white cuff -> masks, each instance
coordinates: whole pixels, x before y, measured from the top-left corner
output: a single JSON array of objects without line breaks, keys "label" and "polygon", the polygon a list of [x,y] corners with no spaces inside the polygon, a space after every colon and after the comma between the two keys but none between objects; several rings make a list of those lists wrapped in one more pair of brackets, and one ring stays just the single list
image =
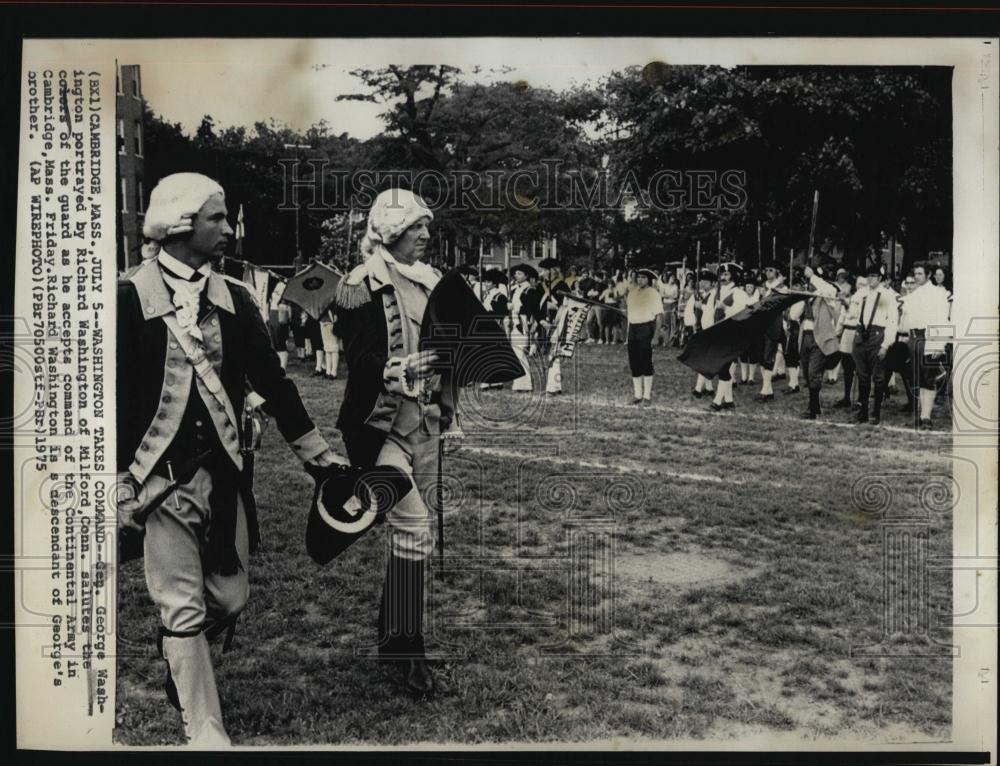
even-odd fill
[{"label": "white cuff", "polygon": [[385,366],[383,372],[383,384],[387,392],[396,394],[405,395],[406,391],[405,371],[406,369],[405,359],[401,357],[390,357]]},{"label": "white cuff", "polygon": [[316,457],[329,449],[329,445],[320,433],[317,428],[315,428],[293,441],[289,442],[289,445],[300,461],[304,463]]}]

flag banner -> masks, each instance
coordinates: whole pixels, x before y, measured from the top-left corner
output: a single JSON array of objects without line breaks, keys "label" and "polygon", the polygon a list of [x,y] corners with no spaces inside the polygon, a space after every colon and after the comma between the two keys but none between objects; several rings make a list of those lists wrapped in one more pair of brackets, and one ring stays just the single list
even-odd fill
[{"label": "flag banner", "polygon": [[257,301],[263,317],[266,322],[268,315],[269,285],[270,276],[267,271],[256,267],[252,267],[252,280],[250,283],[253,288],[255,297]]},{"label": "flag banner", "polygon": [[430,294],[421,327],[420,349],[437,351],[439,359],[438,372],[449,374],[453,385],[459,387],[482,383],[494,384],[512,381],[522,376],[524,372],[502,327],[493,316],[486,312],[458,269],[445,274]]},{"label": "flag banner", "polygon": [[333,304],[337,286],[342,276],[335,270],[321,263],[314,263],[288,280],[281,301],[293,303],[303,309],[311,318],[318,319]]},{"label": "flag banner", "polygon": [[554,341],[550,357],[550,361],[560,358],[570,358],[574,355],[576,344],[590,312],[592,306],[604,306],[598,302],[581,299],[575,296],[566,296],[555,320],[555,327],[551,336]]},{"label": "flag banner", "polygon": [[691,336],[678,358],[686,366],[707,377],[713,376],[727,364],[737,359],[740,354],[761,338],[783,310],[807,297],[804,293],[775,293],[748,307],[735,315]]}]

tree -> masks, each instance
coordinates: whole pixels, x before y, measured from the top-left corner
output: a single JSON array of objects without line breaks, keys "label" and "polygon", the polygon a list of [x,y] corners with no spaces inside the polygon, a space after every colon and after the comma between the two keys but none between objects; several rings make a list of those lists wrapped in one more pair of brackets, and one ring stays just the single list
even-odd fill
[{"label": "tree", "polygon": [[[768,241],[775,233],[782,248],[806,249],[813,190],[820,190],[821,200],[817,237],[823,250],[840,249],[849,265],[858,265],[869,247],[882,247],[883,232],[898,234],[908,254],[924,252],[930,247],[950,248],[951,229],[950,168],[950,73],[941,69],[899,68],[744,67],[733,69],[652,65],[612,74],[604,84],[608,130],[612,133],[616,167],[633,172],[645,183],[660,169],[711,170],[741,169],[746,172],[747,205],[726,215],[711,215],[706,220],[710,227],[723,229],[724,240],[749,262],[756,260],[756,224],[760,220]],[[665,240],[691,253],[696,238],[715,240],[712,231],[705,231],[691,210],[682,208],[651,223]]]}]

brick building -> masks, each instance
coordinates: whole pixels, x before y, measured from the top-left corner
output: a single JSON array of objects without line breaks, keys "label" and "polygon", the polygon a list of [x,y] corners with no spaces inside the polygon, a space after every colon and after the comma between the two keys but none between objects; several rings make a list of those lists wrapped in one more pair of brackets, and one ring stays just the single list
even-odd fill
[{"label": "brick building", "polygon": [[116,64],[116,140],[117,144],[116,165],[118,180],[116,198],[119,225],[117,249],[117,264],[120,271],[141,262],[142,228],[145,207],[144,170],[144,103],[142,94],[140,69],[138,65]]}]

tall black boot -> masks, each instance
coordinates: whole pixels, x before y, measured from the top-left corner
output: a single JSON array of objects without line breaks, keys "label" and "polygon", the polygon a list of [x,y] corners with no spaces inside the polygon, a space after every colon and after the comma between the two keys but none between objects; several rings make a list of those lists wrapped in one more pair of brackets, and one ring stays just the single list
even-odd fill
[{"label": "tall black boot", "polygon": [[[901,376],[906,396],[906,402],[900,409],[901,412],[912,414],[916,409],[917,404],[912,385],[910,379],[905,375]],[[889,387],[885,386],[886,390]]]},{"label": "tall black boot", "polygon": [[886,392],[887,384],[883,383],[875,386],[873,407],[872,412],[871,422],[876,425],[880,423],[880,417],[883,400]]},{"label": "tall black boot", "polygon": [[871,386],[870,379],[864,379],[859,376],[859,403],[860,407],[856,417],[857,422],[861,423],[865,423],[869,422],[869,407],[871,391]]},{"label": "tall black boot", "polygon": [[390,554],[380,607],[378,625],[380,660],[398,663],[402,674],[402,682],[406,692],[417,699],[433,694],[435,687],[434,677],[426,660],[422,627],[424,603],[424,562],[407,560]]},{"label": "tall black boot", "polygon": [[809,392],[809,412],[816,416],[821,415],[820,398],[820,390],[817,388],[810,387]]},{"label": "tall black boot", "polygon": [[842,364],[844,376],[844,393],[843,400],[850,405],[853,386],[855,375],[855,368],[853,360],[849,354],[842,354]]}]

